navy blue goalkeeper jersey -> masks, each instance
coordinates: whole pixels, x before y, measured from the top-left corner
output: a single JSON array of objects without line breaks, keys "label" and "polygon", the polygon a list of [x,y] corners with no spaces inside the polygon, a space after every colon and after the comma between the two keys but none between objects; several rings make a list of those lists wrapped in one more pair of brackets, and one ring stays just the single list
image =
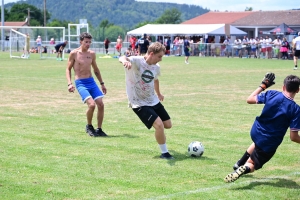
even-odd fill
[{"label": "navy blue goalkeeper jersey", "polygon": [[294,100],[288,97],[282,92],[277,91],[273,90],[270,90],[265,93],[260,93],[257,97],[257,104],[265,104],[260,116],[256,117],[250,133],[253,141],[256,145],[266,152],[272,152],[276,150],[283,140],[285,134],[288,128],[293,131],[300,131],[300,107],[294,101]]}]

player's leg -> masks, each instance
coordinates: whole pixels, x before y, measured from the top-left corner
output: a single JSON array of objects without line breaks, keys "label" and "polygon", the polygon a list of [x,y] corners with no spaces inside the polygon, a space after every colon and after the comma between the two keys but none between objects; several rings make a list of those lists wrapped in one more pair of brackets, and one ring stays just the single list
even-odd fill
[{"label": "player's leg", "polygon": [[102,129],[102,125],[104,117],[104,104],[102,98],[99,98],[95,100],[97,107],[97,122],[98,128],[96,129],[96,133],[100,136],[107,136],[107,135]]},{"label": "player's leg", "polygon": [[91,90],[90,88],[89,91],[91,95],[94,100],[97,107],[97,125],[96,134],[99,136],[107,136],[105,132],[102,130],[102,126],[104,115],[104,106],[103,99],[104,95],[95,82],[93,82],[91,86]]},{"label": "player's leg", "polygon": [[295,65],[294,69],[297,69],[297,63],[300,52],[300,50],[296,50],[294,54],[294,65]]},{"label": "player's leg", "polygon": [[96,106],[95,101],[91,98],[93,97],[89,97],[85,102],[86,103],[88,107],[86,111],[86,116],[87,120],[86,131],[90,136],[96,137],[99,135],[97,135],[95,130],[92,124],[92,122],[94,111]]},{"label": "player's leg", "polygon": [[245,164],[254,150],[255,146],[255,145],[253,142],[248,148],[241,158],[234,164],[233,169],[235,170],[239,168],[241,166]]}]

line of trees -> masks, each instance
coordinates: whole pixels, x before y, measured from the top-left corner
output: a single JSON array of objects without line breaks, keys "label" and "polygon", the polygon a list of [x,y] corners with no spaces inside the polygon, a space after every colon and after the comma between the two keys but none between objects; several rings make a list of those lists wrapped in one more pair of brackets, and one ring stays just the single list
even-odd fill
[{"label": "line of trees", "polygon": [[[10,10],[4,8],[5,21],[25,21],[27,19],[30,26],[44,26],[44,10],[38,8],[32,5],[25,3],[16,3],[11,6]],[[120,34],[124,38],[127,31],[130,31],[125,28],[112,23],[107,19],[103,19],[99,24],[99,25],[94,27],[89,22],[89,31],[93,36],[95,41],[104,41],[105,38],[110,38],[108,39],[112,40],[116,39]],[[181,16],[181,12],[175,8],[171,8],[166,10],[160,17],[153,21],[148,21],[142,22],[137,24],[134,28],[137,28],[147,24],[177,24],[182,22]],[[54,19],[50,20],[52,14],[46,11],[46,22],[47,22],[46,26],[51,27],[64,27],[68,29],[68,23],[74,24],[78,24],[78,21],[73,22],[65,20]],[[0,12],[1,15],[1,9]]]}]

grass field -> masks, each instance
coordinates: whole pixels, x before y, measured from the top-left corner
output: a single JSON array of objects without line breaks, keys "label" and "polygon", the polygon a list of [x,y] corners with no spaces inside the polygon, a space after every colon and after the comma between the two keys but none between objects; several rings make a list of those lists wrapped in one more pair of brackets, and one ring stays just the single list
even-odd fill
[{"label": "grass field", "polygon": [[[117,59],[96,59],[109,93],[104,98],[105,107],[104,130],[110,137],[104,138],[91,138],[84,131],[86,123],[85,113],[86,105],[82,103],[78,93],[68,93],[65,75],[66,61],[42,60],[33,56],[28,60],[10,59],[8,53],[0,53],[0,200],[45,200],[49,199],[82,200],[107,199],[130,200],[145,200],[168,199],[176,200],[221,199],[300,199],[300,168],[299,145],[290,141],[288,133],[271,161],[265,165],[263,169],[242,177],[234,183],[224,183],[223,178],[232,171],[232,166],[251,143],[249,132],[255,117],[260,114],[263,105],[247,105],[246,98],[259,85],[265,73],[272,70],[276,75],[276,84],[271,88],[281,90],[283,79],[290,74],[299,75],[299,71],[293,71],[293,61],[272,60],[190,57],[190,65],[184,65],[184,57],[165,57],[161,63],[160,90],[165,96],[164,105],[172,118],[173,128],[166,131],[168,148],[176,159],[168,161],[159,158],[160,151],[154,138],[154,129],[148,130],[127,106],[124,71]],[[200,140],[205,146],[205,152],[202,158],[192,158],[187,156],[187,147],[190,141]],[[300,94],[294,100],[300,103]]]}]

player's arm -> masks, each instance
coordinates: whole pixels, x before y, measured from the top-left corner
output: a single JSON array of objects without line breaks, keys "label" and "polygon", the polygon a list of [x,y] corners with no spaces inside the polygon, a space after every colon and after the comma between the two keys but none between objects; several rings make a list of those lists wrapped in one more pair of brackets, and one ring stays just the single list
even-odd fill
[{"label": "player's arm", "polygon": [[124,56],[120,56],[122,57],[119,57],[119,62],[122,63],[125,68],[130,69],[131,69],[131,65],[132,66],[130,61],[128,57]]},{"label": "player's arm", "polygon": [[163,101],[164,100],[164,96],[160,93],[159,82],[158,78],[157,80],[156,78],[154,81],[154,89],[160,101]]},{"label": "player's arm", "polygon": [[298,143],[300,143],[300,137],[298,133],[298,131],[296,131],[290,130],[290,137],[291,141]]},{"label": "player's arm", "polygon": [[247,103],[250,104],[256,104],[257,102],[257,95],[261,93],[261,92],[275,84],[274,79],[275,81],[275,74],[273,73],[267,73],[263,79],[259,87],[251,93],[247,99]]},{"label": "player's arm", "polygon": [[70,92],[74,92],[75,90],[75,88],[72,83],[71,76],[71,71],[74,65],[75,61],[75,53],[73,52],[71,52],[68,60],[66,71],[66,77],[68,85],[68,91]]},{"label": "player's arm", "polygon": [[91,52],[92,62],[92,64],[91,64],[94,71],[94,73],[98,80],[101,86],[101,88],[104,94],[106,94],[107,91],[102,78],[101,74],[96,62],[96,56],[95,52]]}]

